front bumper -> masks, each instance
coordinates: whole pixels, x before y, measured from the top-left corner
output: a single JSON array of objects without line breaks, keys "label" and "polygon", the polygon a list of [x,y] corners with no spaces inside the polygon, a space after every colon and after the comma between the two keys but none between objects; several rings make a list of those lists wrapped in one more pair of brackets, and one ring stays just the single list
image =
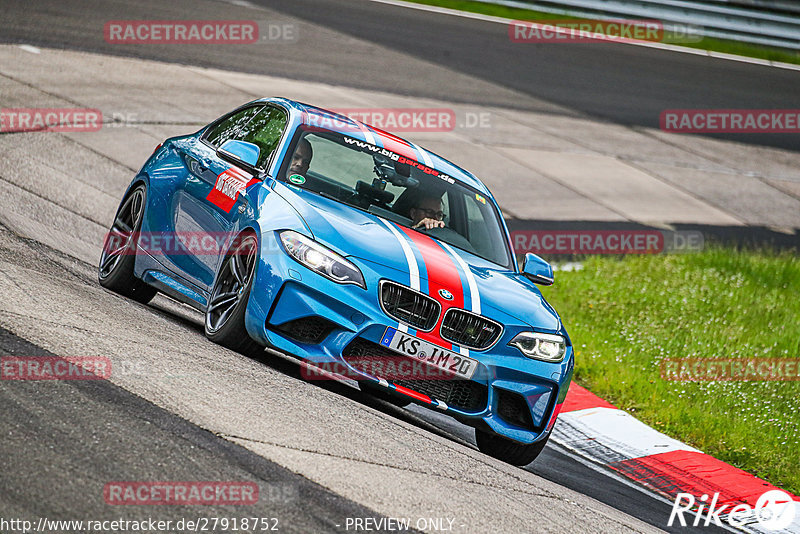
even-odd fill
[{"label": "front bumper", "polygon": [[[355,357],[362,362],[365,356],[390,357],[402,361],[405,357],[379,344],[388,327],[397,328],[399,323],[384,312],[379,303],[378,287],[381,280],[388,279],[408,285],[408,275],[368,261],[350,258],[363,272],[367,290],[353,285],[339,285],[302,266],[286,255],[273,243],[261,247],[278,252],[261,257],[246,314],[246,325],[250,335],[264,344],[304,359],[310,363],[352,378],[374,382],[397,394],[446,413],[469,425],[488,430],[523,444],[530,444],[545,438],[552,428],[571,379],[574,361],[572,347],[568,346],[564,361],[556,363],[536,361],[525,357],[507,344],[514,335],[531,327],[509,316],[492,318],[505,326],[501,339],[486,351],[469,350],[469,356],[480,363],[471,380],[421,379],[416,373],[405,377],[393,373],[389,378],[379,377],[381,367],[368,367],[374,372],[365,372],[363,366],[352,366]],[[264,233],[262,239],[277,239],[273,233]]]}]

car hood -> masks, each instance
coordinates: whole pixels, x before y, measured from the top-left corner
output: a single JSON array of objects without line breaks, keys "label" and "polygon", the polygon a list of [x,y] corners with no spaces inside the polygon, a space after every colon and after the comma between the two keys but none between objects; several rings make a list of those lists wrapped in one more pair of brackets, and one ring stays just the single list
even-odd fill
[{"label": "car hood", "polygon": [[[386,278],[392,278],[391,272],[396,270],[407,275],[409,267],[400,239],[405,239],[405,234],[397,226],[375,215],[307,191],[278,182],[274,190],[295,208],[304,220],[314,238],[342,255],[360,259],[388,268]],[[555,332],[561,328],[560,320],[554,309],[545,301],[537,288],[522,275],[502,268],[484,259],[455,247],[451,247],[463,260],[473,274],[480,294],[482,314],[503,322],[507,320],[503,315],[508,315],[539,329]],[[458,269],[463,286],[467,285],[460,262],[454,261],[446,253],[434,257],[415,254],[421,279],[436,282],[428,285],[446,285],[446,281],[436,279],[436,273],[444,271],[435,265],[425,265],[425,261],[450,262],[444,270]],[[436,300],[442,300],[439,295],[431,294]],[[423,239],[433,239],[420,233]],[[408,283],[408,277],[398,282]],[[458,287],[447,288],[457,292]]]}]

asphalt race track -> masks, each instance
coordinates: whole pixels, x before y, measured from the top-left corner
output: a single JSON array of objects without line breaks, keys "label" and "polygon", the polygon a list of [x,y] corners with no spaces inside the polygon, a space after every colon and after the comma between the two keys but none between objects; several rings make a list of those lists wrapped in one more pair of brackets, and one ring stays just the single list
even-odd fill
[{"label": "asphalt race track", "polygon": [[[0,392],[2,400],[0,502],[4,517],[105,520],[120,518],[132,520],[253,516],[279,519],[282,532],[342,532],[347,517],[381,517],[369,488],[378,485],[385,505],[398,510],[419,510],[419,517],[449,517],[458,520],[456,532],[489,532],[496,523],[505,531],[654,532],[667,521],[670,504],[616,479],[552,446],[525,471],[489,459],[475,450],[471,430],[451,420],[416,408],[401,410],[337,382],[304,382],[297,364],[268,353],[260,361],[250,360],[205,341],[202,329],[202,316],[161,296],[145,307],[107,293],[96,286],[93,267],[2,229],[0,235],[1,289],[11,305],[0,314],[3,323],[19,335],[0,329],[0,349],[7,355],[44,356],[70,354],[106,354],[117,368],[113,381],[4,382]],[[103,503],[103,484],[119,480],[191,480],[256,481],[264,498],[244,515],[233,507],[113,507]],[[504,513],[475,511],[478,502],[499,504]],[[47,340],[56,352],[45,350],[23,338]],[[348,499],[320,486],[347,487]],[[441,487],[462,498],[450,504]],[[533,517],[545,518],[543,526],[527,526]]]},{"label": "asphalt race track", "polygon": [[[524,109],[582,113],[630,125],[657,127],[659,114],[665,109],[795,108],[798,100],[797,72],[692,55],[610,43],[566,45],[517,44],[510,42],[505,25],[428,13],[365,0],[252,0],[249,4],[265,8],[257,11],[241,9],[242,2],[230,1],[228,6],[214,2],[102,1],[69,2],[36,0],[37,9],[31,12],[28,0],[5,0],[0,40],[126,55],[400,93],[407,95]],[[99,29],[110,19],[144,19],[167,20],[190,16],[196,19],[231,18],[234,12],[269,23],[299,22],[298,41],[279,45],[269,51],[246,45],[205,45],[201,56],[192,47],[150,44],[121,47],[106,43]],[[798,150],[800,145],[788,134],[753,134],[736,138],[747,142]]]},{"label": "asphalt race track", "polygon": [[[622,45],[535,48],[535,53],[520,53],[503,26],[366,1],[308,0],[130,2],[5,0],[0,25],[0,56],[0,106],[13,107],[92,105],[135,115],[130,127],[74,136],[49,133],[1,133],[0,144],[0,353],[5,355],[108,356],[117,368],[109,381],[0,382],[0,517],[65,519],[263,517],[278,518],[281,532],[346,532],[346,518],[450,518],[455,532],[654,532],[665,530],[671,504],[579,459],[554,443],[527,469],[514,468],[478,453],[470,428],[419,408],[400,409],[364,395],[347,383],[303,381],[296,361],[269,352],[251,360],[206,341],[199,314],[161,295],[145,307],[99,288],[95,268],[103,233],[131,176],[160,139],[196,129],[235,105],[276,88],[328,96],[350,95],[353,107],[363,95],[383,102],[440,100],[459,104],[524,110],[558,117],[600,119],[637,128],[654,126],[663,108],[796,108],[800,76],[797,72]],[[295,42],[262,47],[239,45],[133,45],[123,48],[105,43],[101,30],[108,19],[252,19],[298,23],[301,37]],[[256,507],[121,507],[104,503],[103,485],[114,480],[246,480],[258,483],[262,497]],[[775,135],[736,139],[791,151],[799,147],[789,136]],[[704,222],[721,226],[727,219],[724,204]],[[20,51],[19,43],[42,48],[39,52]],[[499,184],[498,190],[512,199],[514,190]],[[787,212],[798,199],[786,196]]]},{"label": "asphalt race track", "polygon": [[[340,497],[276,464],[216,436],[106,381],[57,381],[42,389],[41,384],[29,383],[0,389],[3,408],[3,517],[58,517],[112,518],[101,494],[87,495],[91,488],[103,487],[106,482],[132,476],[141,479],[191,480],[205,477],[209,480],[251,480],[259,482],[264,496],[251,512],[258,517],[277,518],[282,531],[302,533],[333,530],[342,517],[376,516],[370,510]],[[4,330],[0,330],[0,349],[3,353],[45,357],[54,355]],[[178,511],[161,508],[148,516],[168,520],[180,515],[199,516],[188,506]],[[203,506],[201,517],[233,516],[233,506]]]}]

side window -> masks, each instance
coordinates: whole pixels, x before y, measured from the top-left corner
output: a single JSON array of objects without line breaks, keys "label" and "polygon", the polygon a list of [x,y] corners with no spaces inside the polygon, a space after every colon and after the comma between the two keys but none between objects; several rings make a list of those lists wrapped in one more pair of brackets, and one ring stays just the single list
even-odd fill
[{"label": "side window", "polygon": [[260,148],[259,158],[256,166],[261,169],[265,167],[270,157],[277,147],[287,123],[287,115],[279,109],[271,107],[265,107],[250,121],[240,130],[236,136],[237,139],[255,144]]},{"label": "side window", "polygon": [[487,199],[478,194],[473,194],[465,197],[469,238],[473,246],[483,257],[502,265],[508,264],[508,254],[506,250],[506,240],[499,225],[492,222],[495,217],[493,209]]},{"label": "side window", "polygon": [[489,215],[486,201],[479,203],[478,196],[469,196],[465,198],[467,217],[467,226],[469,233],[470,240],[477,250],[486,251],[494,249],[487,228],[490,225],[486,222]]},{"label": "side window", "polygon": [[205,139],[212,145],[217,148],[226,141],[233,138],[239,130],[251,120],[260,110],[264,109],[263,106],[251,106],[233,114],[212,126],[206,134]]}]

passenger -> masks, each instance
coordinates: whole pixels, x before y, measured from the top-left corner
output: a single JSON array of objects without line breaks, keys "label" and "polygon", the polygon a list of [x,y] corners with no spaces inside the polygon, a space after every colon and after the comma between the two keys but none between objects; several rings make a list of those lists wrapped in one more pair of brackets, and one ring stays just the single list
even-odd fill
[{"label": "passenger", "polygon": [[300,175],[304,177],[309,168],[313,155],[313,150],[311,144],[307,139],[303,138],[298,143],[292,156],[289,167],[286,174],[287,179],[294,174]]}]

